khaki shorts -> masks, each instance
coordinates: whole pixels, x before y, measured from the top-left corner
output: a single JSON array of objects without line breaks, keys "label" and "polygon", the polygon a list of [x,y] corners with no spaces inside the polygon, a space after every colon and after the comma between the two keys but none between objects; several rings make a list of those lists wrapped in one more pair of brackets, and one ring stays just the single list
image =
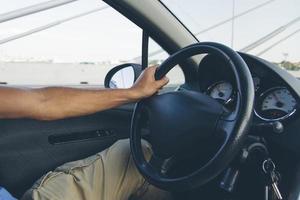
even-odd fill
[{"label": "khaki shorts", "polygon": [[[150,199],[154,200],[159,199],[169,199],[169,194],[148,184],[139,173],[136,168],[130,153],[129,140],[121,140],[102,152],[83,160],[67,163],[48,173],[35,183],[33,187],[25,193],[22,200],[95,200],[126,200],[131,198],[138,199]],[[145,155],[149,160],[151,154],[151,148],[145,141],[143,144]]]}]

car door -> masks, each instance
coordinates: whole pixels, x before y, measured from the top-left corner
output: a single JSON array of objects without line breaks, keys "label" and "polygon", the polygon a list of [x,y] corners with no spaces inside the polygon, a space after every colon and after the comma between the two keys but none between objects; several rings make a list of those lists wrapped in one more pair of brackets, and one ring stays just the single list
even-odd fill
[{"label": "car door", "polygon": [[[9,59],[2,58],[0,65],[1,71],[0,77],[1,87],[16,87],[29,88],[59,86],[92,89],[103,88],[104,78],[107,72],[116,65],[129,61],[140,62],[136,57],[140,57],[142,33],[141,29],[110,7],[96,14],[79,19],[41,33],[9,43],[5,46],[0,46],[1,50]],[[20,197],[44,174],[67,162],[81,159],[94,154],[103,150],[119,139],[128,138],[130,127],[130,121],[134,105],[124,105],[124,106],[91,115],[54,121],[41,121],[29,119],[0,119],[0,185],[4,187],[16,197]],[[54,10],[41,14],[33,15],[29,17],[33,21],[41,18],[45,19],[49,14],[56,15],[65,15],[65,10]],[[17,27],[28,28],[22,25],[29,20],[26,18],[15,21],[11,28]],[[70,13],[79,10],[68,7]],[[5,24],[5,29],[11,26]],[[22,54],[22,58],[17,56]]]}]

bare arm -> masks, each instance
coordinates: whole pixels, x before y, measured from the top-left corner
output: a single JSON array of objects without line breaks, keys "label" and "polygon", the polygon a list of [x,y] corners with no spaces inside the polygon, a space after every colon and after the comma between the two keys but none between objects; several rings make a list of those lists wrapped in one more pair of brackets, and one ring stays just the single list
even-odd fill
[{"label": "bare arm", "polygon": [[152,95],[156,92],[169,81],[165,78],[159,81],[154,80],[155,67],[150,67],[144,72],[133,87],[129,89],[114,89],[92,90],[65,88],[48,88],[27,90],[8,88],[0,88],[0,118],[32,118],[42,120],[53,120],[71,117],[86,115],[122,105],[128,103],[133,102]]}]

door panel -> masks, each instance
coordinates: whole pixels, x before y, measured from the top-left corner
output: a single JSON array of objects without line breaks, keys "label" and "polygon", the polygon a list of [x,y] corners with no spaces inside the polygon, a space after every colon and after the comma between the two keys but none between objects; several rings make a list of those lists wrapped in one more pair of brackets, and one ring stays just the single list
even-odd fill
[{"label": "door panel", "polygon": [[[19,198],[28,189],[32,186],[32,184],[44,174],[54,169],[64,163],[84,158],[101,151],[108,147],[117,140],[123,138],[128,138],[130,129],[130,121],[132,113],[133,105],[126,105],[119,108],[87,116],[54,121],[40,121],[27,119],[7,120],[0,120],[0,185],[6,188],[15,196]],[[53,142],[53,138],[57,141],[64,141],[62,142]],[[107,134],[109,132],[112,134]]]}]

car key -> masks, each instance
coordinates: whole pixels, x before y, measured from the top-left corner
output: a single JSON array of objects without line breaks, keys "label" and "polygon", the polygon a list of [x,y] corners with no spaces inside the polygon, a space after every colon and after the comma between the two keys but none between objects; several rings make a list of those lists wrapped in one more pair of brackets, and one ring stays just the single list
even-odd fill
[{"label": "car key", "polygon": [[264,198],[265,200],[269,200],[269,187],[267,184],[265,187],[265,192],[264,190],[265,194],[264,192]]},{"label": "car key", "polygon": [[262,166],[264,172],[266,175],[267,181],[270,186],[266,186],[266,190],[272,188],[273,191],[277,198],[277,199],[281,200],[283,199],[280,191],[277,184],[278,184],[280,178],[279,174],[276,170],[276,167],[274,163],[271,159],[265,159]]}]

